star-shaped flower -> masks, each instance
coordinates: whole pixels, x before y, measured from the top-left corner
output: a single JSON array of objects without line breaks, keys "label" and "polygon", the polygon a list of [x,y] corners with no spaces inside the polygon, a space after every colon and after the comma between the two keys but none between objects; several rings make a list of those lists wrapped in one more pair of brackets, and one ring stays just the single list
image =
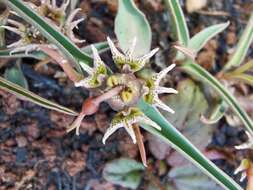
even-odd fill
[{"label": "star-shaped flower", "polygon": [[135,107],[130,107],[128,110],[124,111],[122,111],[116,114],[111,123],[110,126],[105,133],[102,141],[104,145],[109,136],[110,136],[117,130],[120,128],[124,127],[127,132],[130,136],[134,144],[136,143],[136,136],[133,127],[134,124],[146,124],[151,126],[159,130],[161,130],[160,126],[146,116],[144,114],[139,108]]},{"label": "star-shaped flower", "polygon": [[167,93],[177,94],[178,92],[178,91],[172,88],[163,87],[159,86],[159,84],[163,77],[165,77],[167,73],[175,67],[175,64],[173,64],[171,65],[160,72],[155,74],[149,79],[146,80],[146,83],[144,87],[144,94],[143,92],[144,101],[152,105],[162,109],[169,112],[174,113],[174,110],[173,110],[160,100],[158,95],[160,94]]},{"label": "star-shaped flower", "polygon": [[105,81],[107,75],[107,71],[106,66],[100,57],[96,48],[92,45],[91,44],[92,53],[93,51],[94,64],[94,68],[90,68],[89,66],[85,64],[81,64],[82,68],[90,75],[87,78],[83,79],[78,82],[75,83],[75,86],[79,87],[82,86],[86,88],[96,88],[100,86],[101,86],[102,82]]},{"label": "star-shaped flower", "polygon": [[[17,48],[18,50],[25,51],[27,54],[32,48],[32,50],[36,49],[36,44],[33,44],[33,40],[34,38],[38,38],[39,33],[38,30],[33,27],[29,27],[24,24],[21,23],[11,19],[8,19],[7,22],[10,25],[5,25],[0,27],[3,28],[12,32],[20,36],[20,38],[18,41],[11,44],[7,45],[7,48]],[[10,53],[13,53],[18,52],[14,50]]]},{"label": "star-shaped flower", "polygon": [[107,39],[107,40],[110,47],[114,62],[119,69],[124,72],[134,72],[138,71],[143,68],[148,61],[159,49],[160,48],[156,48],[154,49],[150,52],[140,57],[134,57],[133,54],[134,50],[135,52],[135,47],[138,39],[134,38],[131,46],[127,52],[122,53],[117,49],[112,41],[108,36]]},{"label": "star-shaped flower", "polygon": [[56,4],[56,0],[41,0],[41,6],[38,6],[36,9],[39,14],[47,18],[48,21],[52,23],[52,20],[56,27],[69,37],[72,42],[77,43],[81,43],[85,42],[85,40],[81,40],[75,37],[74,32],[73,34],[73,29],[78,27],[78,24],[82,22],[85,18],[81,18],[77,20],[73,20],[81,9],[79,8],[76,9],[70,12],[69,16],[66,15],[67,9],[70,3],[70,0],[64,0],[60,7],[59,8]]}]

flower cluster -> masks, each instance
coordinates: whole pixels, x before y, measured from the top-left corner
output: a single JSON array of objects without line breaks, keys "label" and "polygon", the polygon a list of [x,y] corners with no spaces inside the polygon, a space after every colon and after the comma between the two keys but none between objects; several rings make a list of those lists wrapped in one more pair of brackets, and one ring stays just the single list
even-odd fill
[{"label": "flower cluster", "polygon": [[[117,130],[120,128],[124,128],[132,139],[133,143],[138,142],[141,154],[145,154],[145,152],[142,148],[144,147],[140,135],[136,129],[144,124],[151,126],[158,130],[162,130],[157,124],[146,116],[140,109],[136,107],[141,98],[147,103],[156,107],[172,113],[174,113],[174,111],[159,99],[159,94],[168,93],[176,94],[177,93],[176,89],[163,87],[159,85],[161,81],[167,74],[171,70],[176,66],[173,64],[158,73],[152,73],[149,78],[142,77],[136,73],[141,71],[149,60],[158,50],[157,48],[146,54],[140,57],[134,57],[133,54],[137,40],[135,37],[130,48],[125,52],[119,51],[109,37],[107,39],[112,55],[114,62],[117,67],[119,72],[110,74],[106,72],[106,66],[100,57],[95,47],[91,46],[93,53],[94,62],[93,64],[93,68],[84,64],[81,64],[82,68],[88,75],[87,77],[76,82],[75,85],[79,87],[83,87],[87,89],[99,89],[101,93],[99,96],[93,98],[89,103],[85,102],[82,110],[79,116],[68,129],[68,131],[76,129],[76,134],[79,134],[79,130],[82,119],[87,115],[91,115],[98,109],[98,105],[103,101],[107,102],[111,107],[113,109],[118,112],[113,119],[109,127],[105,133],[102,141],[105,145],[106,140]],[[146,165],[145,155],[141,155],[144,165]],[[94,110],[94,112],[88,112],[89,109]]]},{"label": "flower cluster", "polygon": [[[56,0],[41,0],[39,7],[32,3],[26,2],[27,5],[34,10],[46,20],[49,24],[54,26],[58,30],[67,36],[72,42],[77,43],[82,43],[86,40],[81,40],[75,37],[73,30],[75,28],[85,19],[80,17],[80,19],[74,20],[76,16],[81,9],[76,9],[72,11],[69,15],[66,14],[66,10],[69,6],[70,0],[64,0],[61,6],[59,8],[56,4]],[[38,50],[41,44],[49,44],[49,41],[44,38],[37,29],[33,26],[29,24],[24,24],[18,20],[22,19],[16,12],[11,12],[15,16],[19,18],[15,20],[10,18],[7,19],[7,24],[1,27],[5,29],[15,33],[21,37],[18,41],[8,45],[7,48],[13,48],[12,53],[23,52],[27,53],[33,51]]]},{"label": "flower cluster", "polygon": [[[100,102],[107,102],[113,110],[118,112],[112,120],[111,124],[105,133],[102,141],[105,145],[106,140],[119,128],[124,128],[130,136],[133,142],[138,144],[140,150],[143,163],[146,165],[145,151],[140,132],[139,127],[143,125],[148,125],[153,127],[158,130],[162,130],[159,126],[145,115],[137,106],[138,102],[142,99],[147,103],[153,106],[172,113],[175,112],[158,98],[160,94],[175,94],[178,92],[174,89],[160,86],[161,80],[175,67],[174,63],[158,73],[151,73],[149,77],[144,77],[139,74],[144,69],[150,58],[158,52],[160,48],[155,48],[145,55],[139,56],[135,56],[133,52],[137,51],[136,46],[138,39],[134,38],[128,50],[122,51],[116,47],[112,40],[108,36],[107,41],[110,48],[113,60],[118,70],[116,73],[112,73],[102,59],[100,58],[98,50],[92,45],[90,46],[93,54],[93,66],[89,66],[84,63],[80,62],[81,69],[85,72],[80,73],[75,70],[71,65],[68,60],[61,55],[56,47],[46,40],[36,28],[28,24],[20,22],[20,18],[16,20],[12,18],[7,18],[7,23],[1,27],[20,35],[20,40],[7,46],[12,49],[11,53],[19,52],[42,51],[59,64],[66,74],[74,83],[76,87],[82,87],[91,91],[94,96],[85,100],[78,116],[67,129],[67,133],[75,129],[77,135],[79,135],[79,130],[83,119],[88,115],[94,114],[99,108]],[[83,18],[75,20],[75,18],[80,9],[76,9],[67,14],[67,10],[70,0],[64,0],[60,7],[56,5],[56,0],[40,0],[40,5],[36,5],[31,3],[26,4],[44,18],[44,20],[68,37],[73,43],[81,43],[85,40],[80,40],[75,37],[73,30],[79,23],[83,21]],[[15,12],[15,18],[19,16]]]}]

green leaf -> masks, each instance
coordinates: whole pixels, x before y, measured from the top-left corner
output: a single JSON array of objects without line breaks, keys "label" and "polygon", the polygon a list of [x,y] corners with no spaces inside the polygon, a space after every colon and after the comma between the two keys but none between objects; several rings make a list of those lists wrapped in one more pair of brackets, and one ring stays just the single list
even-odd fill
[{"label": "green leaf", "polygon": [[247,25],[240,39],[235,52],[234,53],[232,57],[226,65],[225,64],[224,70],[228,70],[232,68],[233,67],[238,67],[243,61],[244,60],[248,50],[253,40],[253,13],[252,13],[249,20]]},{"label": "green leaf", "polygon": [[[100,42],[92,44],[93,45],[94,45],[96,49],[97,49],[99,53],[102,53],[110,49],[108,44],[107,41],[103,41],[105,42]],[[89,46],[84,46],[86,47],[82,48],[82,51],[86,53],[88,55],[92,55],[92,52],[91,45],[87,45]]]},{"label": "green leaf", "polygon": [[184,165],[186,166],[181,166],[172,168],[169,172],[168,177],[169,175],[169,180],[172,181],[173,185],[176,186],[176,189],[183,190],[194,190],[198,189],[203,190],[222,190],[222,189],[205,175],[196,167],[192,165]]},{"label": "green leaf", "polygon": [[106,164],[104,169],[103,172],[103,177],[108,181],[114,184],[120,185],[120,186],[128,188],[135,189],[139,186],[141,179],[142,172],[145,168],[142,163],[136,162],[135,160],[126,158],[119,158],[121,159],[113,160],[113,161]]},{"label": "green leaf", "polygon": [[183,70],[195,77],[199,80],[203,82],[205,82],[215,89],[226,102],[240,118],[245,126],[248,130],[249,132],[253,134],[253,123],[251,119],[244,109],[240,106],[238,102],[234,97],[219,81],[203,68],[199,65],[190,60],[187,60],[181,67]]},{"label": "green leaf", "polygon": [[223,100],[220,100],[222,101],[216,105],[213,109],[209,117],[210,118],[206,118],[203,114],[201,117],[202,122],[209,125],[217,123],[225,114],[228,107],[227,103]]},{"label": "green leaf", "polygon": [[211,26],[210,26],[206,28],[200,32],[198,33],[190,39],[188,46],[188,48],[194,51],[194,53],[196,53],[203,48],[204,45],[212,38],[216,35],[224,30],[228,27],[229,23],[230,22],[225,22],[227,23],[218,24]]},{"label": "green leaf", "polygon": [[66,56],[74,62],[78,64],[79,61],[85,62],[88,64],[92,64],[92,60],[89,56],[84,53],[74,44],[65,36],[55,28],[42,17],[35,12],[30,8],[25,5],[23,1],[19,0],[4,0],[4,1],[9,7],[15,11],[27,21],[31,24],[35,26],[41,33],[43,35],[52,43],[56,45]]},{"label": "green leaf", "polygon": [[249,85],[253,86],[253,76],[248,74],[238,74],[231,76],[231,78],[236,79]]},{"label": "green leaf", "polygon": [[[212,134],[213,127],[206,125],[200,121],[200,116],[206,113],[208,108],[208,104],[206,99],[199,86],[191,80],[190,79],[179,82],[177,89],[179,94],[175,95],[169,95],[163,98],[163,102],[169,105],[175,112],[173,115],[167,112],[162,112],[163,116],[174,126],[197,148],[201,151],[205,151],[207,145],[211,142]],[[187,163],[187,162],[178,152],[174,151],[175,152],[171,152],[169,156],[167,156],[167,161],[170,165],[175,166],[181,165]]]},{"label": "green leaf", "polygon": [[231,75],[241,74],[248,71],[252,68],[253,68],[253,60],[249,60],[247,63],[240,66],[231,72],[224,73],[226,74],[224,75],[229,75],[233,76]]},{"label": "green leaf", "polygon": [[146,18],[144,14],[137,8],[133,0],[121,0],[117,2],[119,2],[118,13],[115,20],[115,32],[121,48],[123,51],[127,51],[131,45],[134,38],[136,37],[137,41],[134,53],[133,54],[134,57],[142,56],[150,51],[151,43],[151,39],[152,35],[149,23],[148,23]]},{"label": "green leaf", "polygon": [[189,46],[188,45],[189,39],[190,41],[189,33],[185,19],[184,15],[179,2],[178,0],[164,0],[165,3],[169,11],[172,16],[172,23],[173,21],[172,28],[173,26],[176,33],[177,39],[179,41],[180,45],[182,45],[185,47]]},{"label": "green leaf", "polygon": [[20,64],[20,59],[19,62],[14,65],[13,67],[6,69],[4,75],[7,80],[16,84],[26,89],[28,89],[28,84],[26,79],[21,69]]},{"label": "green leaf", "polygon": [[6,90],[7,91],[25,100],[27,100],[46,108],[70,115],[77,116],[75,115],[79,115],[77,113],[69,109],[57,104],[52,102],[37,95],[32,92],[29,91],[24,88],[9,81],[1,77],[0,78],[0,89]]},{"label": "green leaf", "polygon": [[160,114],[158,110],[147,104],[143,101],[139,102],[139,106],[146,115],[160,126],[163,130],[159,131],[149,126],[143,125],[141,126],[146,130],[160,138],[169,144],[175,149],[183,155],[194,164],[209,176],[213,179],[225,189],[230,190],[242,190],[242,188],[237,184],[226,174],[204,156],[199,150],[195,148],[193,144],[188,140],[172,125]]}]

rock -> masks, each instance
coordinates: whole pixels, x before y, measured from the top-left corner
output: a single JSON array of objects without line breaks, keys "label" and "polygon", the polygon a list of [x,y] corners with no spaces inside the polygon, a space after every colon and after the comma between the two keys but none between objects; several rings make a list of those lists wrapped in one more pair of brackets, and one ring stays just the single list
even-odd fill
[{"label": "rock", "polygon": [[27,139],[23,136],[17,136],[16,139],[16,141],[18,145],[18,147],[25,147],[27,144]]},{"label": "rock", "polygon": [[197,11],[201,9],[206,6],[207,2],[207,0],[187,0],[186,3],[186,10],[190,13]]}]

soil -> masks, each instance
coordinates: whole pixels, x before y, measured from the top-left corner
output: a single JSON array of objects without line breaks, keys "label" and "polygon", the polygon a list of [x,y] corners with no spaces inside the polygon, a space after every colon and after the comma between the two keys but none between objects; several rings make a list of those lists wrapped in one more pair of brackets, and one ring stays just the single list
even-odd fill
[{"label": "soil", "polygon": [[[39,190],[44,189],[55,190],[107,190],[126,189],[119,186],[113,185],[103,179],[102,172],[105,164],[111,160],[122,157],[130,157],[140,161],[138,150],[126,134],[124,130],[120,130],[109,139],[106,145],[102,145],[102,137],[114,113],[107,104],[102,104],[98,113],[85,119],[82,124],[79,137],[72,133],[67,134],[65,128],[75,118],[45,109],[31,103],[17,99],[15,96],[1,90],[0,95],[0,190]],[[209,42],[198,56],[198,62],[212,73],[219,71],[225,63],[228,58],[227,52],[231,50],[237,42],[237,37],[245,26],[248,16],[253,10],[252,0],[226,0],[214,1],[208,0],[208,5],[204,8],[205,12],[186,14],[186,18],[191,36],[207,26],[230,20],[231,24],[228,29]],[[29,89],[43,97],[75,110],[80,110],[82,103],[88,96],[88,92],[83,89],[74,87],[72,83],[63,77],[55,78],[55,74],[62,71],[52,63],[35,70],[36,61],[32,59],[22,59],[21,66],[29,85]],[[103,41],[109,36],[115,36],[113,32],[113,24],[117,9],[117,0],[83,0],[79,4],[87,18],[80,26],[76,34],[85,39],[87,44]],[[245,155],[252,155],[251,151],[234,151],[234,146],[246,141],[247,137],[243,129],[229,126],[223,118],[213,133],[213,139],[208,148],[212,150],[216,150],[224,154],[225,158],[213,161],[239,183],[239,175],[234,177],[233,172]],[[152,60],[152,68],[157,71],[169,64],[168,55],[172,53],[171,46],[173,41],[170,35],[171,29],[168,24],[167,12],[161,0],[152,1],[136,0],[140,8],[146,15],[151,25],[153,33],[152,47],[160,46],[162,50],[159,61]],[[158,161],[147,148],[147,155],[150,163],[154,163],[151,167],[158,173]],[[0,67],[1,73],[13,64],[14,60],[10,60]],[[102,58],[112,63],[109,53],[103,53]],[[207,15],[214,10],[224,13],[224,15]],[[253,59],[253,48],[251,48],[246,59]],[[145,189],[145,182],[138,189]],[[10,40],[14,38],[9,35],[6,39]],[[160,175],[162,181],[165,175]],[[185,1],[181,1],[183,8]]]}]

